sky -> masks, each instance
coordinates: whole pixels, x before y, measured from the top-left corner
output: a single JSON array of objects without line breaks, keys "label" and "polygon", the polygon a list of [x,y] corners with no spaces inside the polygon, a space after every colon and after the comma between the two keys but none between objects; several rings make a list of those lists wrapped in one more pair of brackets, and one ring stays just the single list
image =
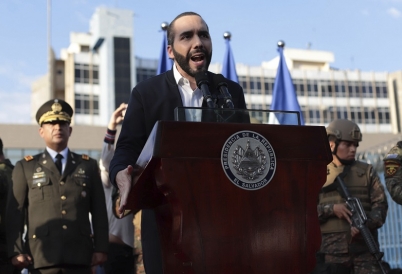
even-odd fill
[{"label": "sky", "polygon": [[[333,52],[335,59],[331,66],[340,69],[358,69],[364,71],[393,71],[402,70],[402,0],[284,0],[280,1],[264,0],[206,0],[202,1],[190,0],[176,0],[172,1],[152,0],[135,1],[131,0],[58,0],[51,3],[50,43],[57,57],[60,57],[60,50],[69,46],[70,32],[88,32],[90,19],[98,6],[133,10],[134,14],[133,22],[134,36],[134,54],[139,57],[157,59],[160,53],[162,42],[161,22],[169,22],[181,12],[192,11],[199,13],[208,24],[213,42],[213,54],[212,63],[222,62],[225,49],[224,32],[228,31],[232,32],[231,47],[235,62],[253,66],[257,66],[278,56],[277,42],[282,39],[288,48],[292,48],[320,50]],[[30,123],[30,105],[31,83],[47,73],[48,23],[47,0],[0,0],[0,123],[13,124]]]}]

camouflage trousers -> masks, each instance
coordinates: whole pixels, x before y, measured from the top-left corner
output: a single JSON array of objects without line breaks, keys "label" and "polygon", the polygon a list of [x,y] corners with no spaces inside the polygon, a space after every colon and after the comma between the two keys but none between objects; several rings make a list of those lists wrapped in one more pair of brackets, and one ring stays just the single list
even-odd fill
[{"label": "camouflage trousers", "polygon": [[372,254],[368,253],[364,253],[360,254],[325,254],[325,263],[340,264],[350,269],[352,274],[382,274],[381,269],[377,261]]}]

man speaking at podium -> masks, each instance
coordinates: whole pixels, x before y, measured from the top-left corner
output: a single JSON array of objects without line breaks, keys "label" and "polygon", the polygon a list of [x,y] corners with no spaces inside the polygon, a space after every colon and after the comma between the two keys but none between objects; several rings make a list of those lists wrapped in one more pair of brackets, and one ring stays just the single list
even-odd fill
[{"label": "man speaking at podium", "polygon": [[[135,164],[157,120],[174,120],[174,108],[179,107],[211,107],[211,102],[205,92],[205,87],[196,81],[196,73],[203,73],[208,80],[212,93],[217,84],[213,80],[216,75],[207,71],[212,57],[212,43],[208,26],[199,14],[192,12],[185,12],[178,15],[170,24],[167,30],[168,42],[167,50],[170,58],[174,60],[174,64],[171,70],[141,82],[132,90],[128,106],[116,148],[115,154],[110,165],[110,181],[119,188],[121,200],[119,211],[122,217],[128,194],[131,188],[131,175]],[[144,209],[142,213],[142,244],[145,269],[147,274],[158,274],[163,273],[161,249],[154,210]],[[234,108],[246,109],[246,106],[242,87],[235,82],[225,79]]]}]

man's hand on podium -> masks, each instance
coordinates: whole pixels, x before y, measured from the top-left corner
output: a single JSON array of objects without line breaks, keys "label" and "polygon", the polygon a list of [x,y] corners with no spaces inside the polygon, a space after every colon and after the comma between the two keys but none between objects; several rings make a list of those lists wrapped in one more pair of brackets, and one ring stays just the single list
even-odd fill
[{"label": "man's hand on podium", "polygon": [[124,217],[125,207],[127,203],[127,199],[131,189],[132,183],[132,175],[134,168],[130,165],[128,165],[126,169],[119,171],[116,176],[116,183],[119,190],[120,198],[120,204],[119,206],[118,213],[120,216],[120,218]]}]

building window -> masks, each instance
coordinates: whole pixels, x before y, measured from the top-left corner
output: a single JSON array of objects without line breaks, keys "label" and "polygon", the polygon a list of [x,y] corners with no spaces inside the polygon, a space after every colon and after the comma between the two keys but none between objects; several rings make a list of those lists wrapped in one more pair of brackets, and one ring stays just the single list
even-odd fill
[{"label": "building window", "polygon": [[347,119],[347,111],[346,107],[338,107],[336,108],[337,110],[337,118],[340,119]]},{"label": "building window", "polygon": [[383,107],[379,107],[378,110],[379,125],[380,124],[389,124],[390,122],[390,113],[388,108]]},{"label": "building window", "polygon": [[349,82],[348,90],[349,92],[349,97],[359,98],[360,96],[358,90],[357,82]]},{"label": "building window", "polygon": [[275,79],[273,78],[264,78],[264,84],[265,94],[268,95],[272,95],[273,91],[273,88]]},{"label": "building window", "polygon": [[240,76],[240,75],[238,76],[239,82],[239,83],[242,87],[245,94],[247,93],[247,78],[244,76]]},{"label": "building window", "polygon": [[122,37],[113,37],[114,53],[113,51],[114,59],[114,76],[115,108],[117,108],[121,103],[129,101],[130,94],[132,86],[131,83],[131,43],[130,38]]},{"label": "building window", "polygon": [[379,98],[387,98],[388,96],[387,87],[387,83],[385,82],[376,82],[375,85],[376,97]]},{"label": "building window", "polygon": [[308,114],[309,112],[309,123],[315,124],[313,123],[318,123],[322,122],[320,120],[320,113],[319,109],[309,109]]},{"label": "building window", "polygon": [[330,81],[322,81],[320,82],[322,95],[324,97],[332,97],[333,95],[333,91],[332,86]]},{"label": "building window", "polygon": [[157,70],[156,69],[144,68],[137,68],[136,71],[137,81],[138,83],[142,81],[152,77],[156,75]]},{"label": "building window", "polygon": [[[75,97],[75,113],[78,114],[88,114],[99,115],[99,96],[97,95],[93,95],[91,96],[87,94],[77,94],[76,92]],[[92,101],[91,99],[92,96]]]},{"label": "building window", "polygon": [[259,94],[263,93],[261,91],[261,83],[258,77],[250,77],[250,93],[253,94]]},{"label": "building window", "polygon": [[329,108],[324,110],[323,113],[323,117],[324,119],[323,123],[325,124],[329,124],[331,122],[335,119],[335,114],[333,107],[329,107]]},{"label": "building window", "polygon": [[364,115],[366,125],[367,124],[376,124],[375,115],[375,109],[373,108],[366,108],[365,106],[364,111]]},{"label": "building window", "polygon": [[351,120],[358,124],[363,122],[361,108],[359,107],[350,107]]},{"label": "building window", "polygon": [[81,52],[89,52],[90,48],[88,45],[81,45]]},{"label": "building window", "polygon": [[74,70],[75,83],[83,83],[88,84],[92,82],[92,84],[99,84],[99,69],[98,65],[92,65],[92,71],[90,71],[90,65],[86,64],[75,63],[75,72]]},{"label": "building window", "polygon": [[318,85],[316,80],[312,80],[308,79],[307,82],[307,88],[308,96],[311,96],[318,97]]},{"label": "building window", "polygon": [[346,95],[346,90],[345,86],[342,81],[335,81],[335,90],[337,97],[345,97]]},{"label": "building window", "polygon": [[363,97],[369,98],[373,98],[373,88],[371,84],[371,82],[364,81],[360,83],[362,84],[361,85]]},{"label": "building window", "polygon": [[295,92],[296,92],[297,96],[302,96],[304,95],[304,91],[305,91],[303,79],[293,79],[293,83]]}]

